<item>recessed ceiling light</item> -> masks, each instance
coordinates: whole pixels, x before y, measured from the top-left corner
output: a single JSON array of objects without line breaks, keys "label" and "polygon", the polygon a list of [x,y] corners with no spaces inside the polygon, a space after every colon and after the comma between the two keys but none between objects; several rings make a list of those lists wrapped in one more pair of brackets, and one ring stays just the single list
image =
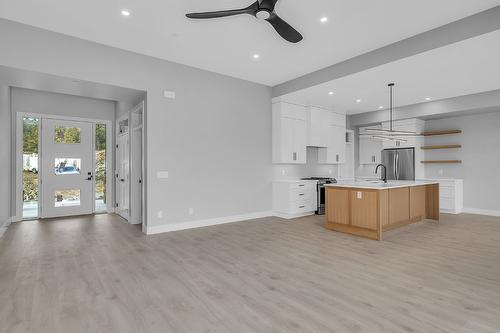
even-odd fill
[{"label": "recessed ceiling light", "polygon": [[320,20],[321,23],[325,23],[328,22],[328,17],[321,17]]},{"label": "recessed ceiling light", "polygon": [[126,10],[121,10],[121,15],[127,17],[129,17],[131,15],[130,11]]},{"label": "recessed ceiling light", "polygon": [[327,94],[332,95],[335,93],[332,91],[331,91]]},{"label": "recessed ceiling light", "polygon": [[379,109],[384,109],[384,106],[379,106]]},{"label": "recessed ceiling light", "polygon": [[358,99],[357,98],[356,103],[360,103],[363,101],[360,99]]},{"label": "recessed ceiling light", "polygon": [[253,57],[255,59],[259,59],[260,57],[260,55],[258,54],[254,54]]},{"label": "recessed ceiling light", "polygon": [[431,97],[426,97],[425,99],[426,101],[430,101],[431,99]]}]

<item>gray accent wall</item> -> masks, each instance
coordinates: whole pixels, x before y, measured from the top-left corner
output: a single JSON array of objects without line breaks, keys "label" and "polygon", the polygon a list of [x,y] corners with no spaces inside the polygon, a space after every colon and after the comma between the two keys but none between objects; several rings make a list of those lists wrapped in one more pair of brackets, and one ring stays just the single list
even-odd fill
[{"label": "gray accent wall", "polygon": [[426,137],[426,145],[455,144],[462,144],[462,149],[428,151],[424,154],[426,159],[457,159],[462,160],[463,164],[447,164],[425,165],[425,178],[458,178],[464,180],[464,207],[473,209],[495,211],[500,214],[500,197],[497,192],[500,187],[500,106],[496,112],[485,113],[440,119],[426,120],[426,130],[462,129],[463,134],[459,135]]},{"label": "gray accent wall", "polygon": [[11,175],[10,173],[12,160],[11,159],[11,128],[10,93],[10,88],[5,85],[0,85],[0,229],[11,216],[11,211],[10,207],[11,203],[10,197],[11,191]]},{"label": "gray accent wall", "polygon": [[[140,90],[147,91],[146,133],[147,205],[148,227],[206,219],[262,212],[271,210],[271,89],[265,86],[174,63],[114,48],[1,19],[0,24],[0,65]],[[163,90],[176,91],[176,99],[168,99],[163,96]],[[168,171],[169,179],[157,179],[158,171]],[[194,209],[194,215],[188,215],[189,207]]]}]

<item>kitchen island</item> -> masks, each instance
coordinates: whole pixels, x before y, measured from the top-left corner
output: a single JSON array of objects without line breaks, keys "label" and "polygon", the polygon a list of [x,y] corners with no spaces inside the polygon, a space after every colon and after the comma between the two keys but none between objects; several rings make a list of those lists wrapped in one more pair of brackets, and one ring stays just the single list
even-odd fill
[{"label": "kitchen island", "polygon": [[439,221],[439,183],[423,181],[390,181],[386,183],[379,181],[365,181],[357,182],[353,181],[326,185],[326,228],[332,230],[351,234],[381,241],[383,232],[426,219],[430,220]]}]

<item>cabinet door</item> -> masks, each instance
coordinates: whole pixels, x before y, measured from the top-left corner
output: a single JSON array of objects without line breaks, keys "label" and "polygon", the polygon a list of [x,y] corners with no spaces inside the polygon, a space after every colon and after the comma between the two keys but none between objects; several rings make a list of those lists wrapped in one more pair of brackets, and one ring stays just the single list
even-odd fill
[{"label": "cabinet door", "polygon": [[293,127],[293,153],[296,154],[292,154],[295,158],[293,163],[299,164],[303,164],[307,163],[307,147],[306,149],[307,141],[307,125],[306,121],[302,120],[295,119]]},{"label": "cabinet door", "polygon": [[329,143],[329,132],[330,112],[326,110],[315,107],[309,107],[308,112],[308,136],[307,145],[315,147],[328,147]]},{"label": "cabinet door", "polygon": [[328,148],[320,148],[318,151],[318,163],[323,164],[341,164],[345,163],[346,157],[345,131],[345,128],[337,126],[330,126],[329,133],[330,140]]},{"label": "cabinet door", "polygon": [[294,146],[294,138],[295,124],[296,120],[291,118],[280,118],[281,125],[280,142],[279,151],[280,149],[280,161],[278,162],[285,163],[294,163],[297,157],[295,153]]},{"label": "cabinet door", "polygon": [[360,138],[359,145],[359,158],[360,164],[379,164],[381,159],[381,155],[382,145],[380,141],[375,140],[368,138]]},{"label": "cabinet door", "polygon": [[336,129],[335,136],[336,147],[335,158],[336,163],[343,164],[346,162],[346,153],[345,132],[345,128],[340,127]]}]

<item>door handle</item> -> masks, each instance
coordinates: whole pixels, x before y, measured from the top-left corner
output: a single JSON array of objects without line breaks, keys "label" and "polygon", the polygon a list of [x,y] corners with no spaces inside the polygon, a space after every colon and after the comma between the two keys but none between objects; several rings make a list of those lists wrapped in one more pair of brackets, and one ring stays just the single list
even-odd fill
[{"label": "door handle", "polygon": [[92,172],[88,172],[88,178],[86,178],[86,180],[91,181],[93,178]]}]

